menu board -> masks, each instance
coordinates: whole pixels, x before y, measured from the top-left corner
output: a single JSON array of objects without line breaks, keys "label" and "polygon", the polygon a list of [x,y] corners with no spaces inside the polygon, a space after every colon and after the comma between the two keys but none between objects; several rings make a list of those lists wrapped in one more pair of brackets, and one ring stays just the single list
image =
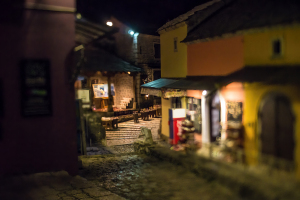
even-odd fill
[{"label": "menu board", "polygon": [[50,70],[50,60],[43,60],[33,59],[31,60],[23,60],[21,63],[21,112],[22,116],[26,117],[35,116],[39,116],[52,115],[52,106],[51,93]]},{"label": "menu board", "polygon": [[[108,96],[108,84],[93,84],[94,97],[97,98],[109,97]],[[111,92],[112,96],[115,96],[115,93],[114,84],[111,84]]]}]

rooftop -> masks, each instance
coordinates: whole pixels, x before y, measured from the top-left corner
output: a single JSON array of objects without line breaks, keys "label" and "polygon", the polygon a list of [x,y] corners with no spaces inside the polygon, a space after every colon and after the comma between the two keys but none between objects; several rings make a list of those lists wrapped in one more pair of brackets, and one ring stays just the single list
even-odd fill
[{"label": "rooftop", "polygon": [[300,1],[294,0],[230,0],[232,1],[227,1],[225,6],[220,9],[212,16],[203,21],[197,26],[189,32],[187,36],[182,42],[190,42],[210,38],[219,37],[225,34],[229,34],[236,33],[239,31],[255,28],[268,27],[285,24],[291,24],[300,21]]}]

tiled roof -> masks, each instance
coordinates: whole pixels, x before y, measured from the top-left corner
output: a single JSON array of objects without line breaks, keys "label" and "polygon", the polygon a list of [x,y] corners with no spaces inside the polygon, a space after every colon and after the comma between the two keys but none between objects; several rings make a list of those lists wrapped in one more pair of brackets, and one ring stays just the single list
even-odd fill
[{"label": "tiled roof", "polygon": [[218,80],[218,82],[224,85],[228,84],[232,82],[262,82],[268,84],[300,84],[300,66],[247,66],[243,68],[226,76],[225,77]]},{"label": "tiled roof", "polygon": [[217,2],[222,1],[220,0],[213,0],[206,3],[199,5],[195,7],[191,10],[186,13],[181,15],[170,21],[165,24],[157,30],[158,32],[162,30],[175,25],[185,21],[191,16],[195,13],[199,11],[203,10]]},{"label": "tiled roof", "polygon": [[114,33],[118,31],[118,28],[114,27],[110,27],[106,25],[99,24],[93,23],[87,20],[82,18],[83,19],[76,19],[76,30],[75,28],[76,37],[75,39],[78,44],[85,44],[83,45],[89,44],[94,41],[103,36],[103,37],[111,33]]},{"label": "tiled roof", "polygon": [[[91,71],[95,71],[120,72],[140,72],[143,70],[142,69],[131,64],[127,62],[107,51],[99,48],[95,49],[83,49],[80,51],[84,51],[84,61],[83,65],[82,70]],[[76,56],[77,64],[79,61],[81,52],[76,52]]]},{"label": "tiled roof", "polygon": [[197,40],[222,36],[222,35],[235,33],[239,31],[255,28],[274,26],[284,24],[290,24],[294,22],[300,22],[300,1],[296,0],[233,0],[225,6],[219,10],[212,16],[201,23],[195,28],[189,32],[187,36],[182,42],[191,42]]}]

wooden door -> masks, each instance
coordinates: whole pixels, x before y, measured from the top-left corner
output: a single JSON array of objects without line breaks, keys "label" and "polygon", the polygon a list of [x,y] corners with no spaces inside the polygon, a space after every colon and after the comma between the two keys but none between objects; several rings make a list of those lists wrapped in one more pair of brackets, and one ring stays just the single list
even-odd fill
[{"label": "wooden door", "polygon": [[289,101],[286,97],[282,96],[271,96],[266,98],[260,112],[261,128],[261,150],[263,154],[271,155],[288,160],[294,160],[294,117],[292,113]]}]

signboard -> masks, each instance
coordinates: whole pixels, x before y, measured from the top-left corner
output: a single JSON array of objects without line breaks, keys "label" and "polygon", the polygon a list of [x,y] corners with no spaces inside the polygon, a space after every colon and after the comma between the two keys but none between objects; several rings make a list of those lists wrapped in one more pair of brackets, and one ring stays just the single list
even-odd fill
[{"label": "signboard", "polygon": [[77,98],[82,100],[82,103],[90,103],[90,93],[88,89],[78,89],[77,92]]},{"label": "signboard", "polygon": [[168,89],[164,91],[163,92],[163,98],[179,97],[182,97],[187,95],[186,91],[184,90],[172,89]]},{"label": "signboard", "polygon": [[22,91],[21,96],[21,112],[24,117],[48,115],[52,115],[52,106],[51,93],[50,70],[50,60],[38,60],[32,59],[34,60],[23,60],[21,63],[21,87]]},{"label": "signboard", "polygon": [[157,89],[149,88],[143,88],[142,86],[141,90],[141,94],[147,94],[159,97],[161,97],[161,90]]},{"label": "signboard", "polygon": [[241,122],[242,120],[242,113],[243,115],[242,108],[242,102],[236,102],[228,101],[227,104],[227,119],[228,121],[232,121]]},{"label": "signboard", "polygon": [[[95,99],[96,98],[108,97],[108,84],[93,84],[93,90]],[[115,96],[115,91],[114,84],[111,84],[111,92],[112,96]]]}]

